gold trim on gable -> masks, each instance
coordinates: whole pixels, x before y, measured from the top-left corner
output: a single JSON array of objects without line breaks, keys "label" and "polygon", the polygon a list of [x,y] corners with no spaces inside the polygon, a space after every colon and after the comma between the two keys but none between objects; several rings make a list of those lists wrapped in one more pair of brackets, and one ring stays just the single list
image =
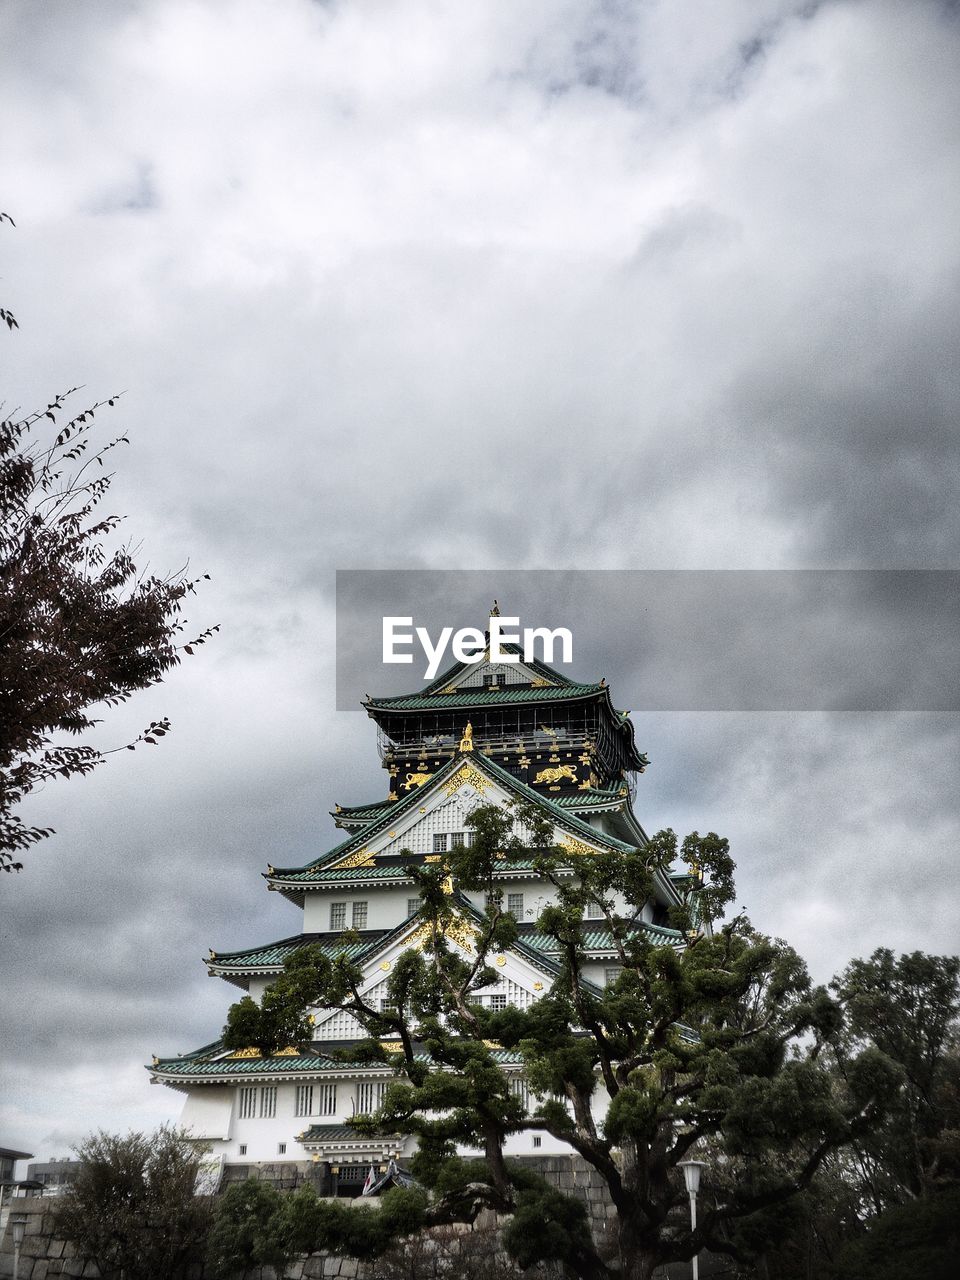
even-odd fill
[{"label": "gold trim on gable", "polygon": [[[455,943],[471,953],[474,949],[474,943],[479,934],[476,929],[460,916],[455,916],[440,928],[441,935],[446,939]],[[421,950],[432,936],[431,922],[424,922],[404,941],[403,946]]]},{"label": "gold trim on gable", "polygon": [[472,765],[464,763],[449,780],[443,784],[443,789],[448,799],[463,785],[468,784],[473,786],[481,794],[485,793],[487,786],[487,778]]},{"label": "gold trim on gable", "polygon": [[375,864],[373,857],[368,850],[364,848],[353,852],[334,864],[333,870],[347,869],[358,867],[373,867]]},{"label": "gold trim on gable", "polygon": [[596,854],[598,850],[581,840],[570,837],[565,837],[558,841],[558,846],[567,852],[577,856]]}]

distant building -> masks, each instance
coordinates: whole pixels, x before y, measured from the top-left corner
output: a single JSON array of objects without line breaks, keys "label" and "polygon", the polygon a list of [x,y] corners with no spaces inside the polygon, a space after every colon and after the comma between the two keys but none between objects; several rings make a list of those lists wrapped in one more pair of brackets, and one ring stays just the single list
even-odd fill
[{"label": "distant building", "polygon": [[0,1183],[13,1181],[15,1176],[15,1165],[20,1160],[31,1160],[33,1154],[0,1147]]},{"label": "distant building", "polygon": [[34,1162],[29,1165],[27,1171],[27,1179],[35,1182],[41,1185],[46,1193],[56,1193],[75,1179],[78,1170],[80,1166],[80,1161],[68,1158],[63,1158],[42,1162]]}]

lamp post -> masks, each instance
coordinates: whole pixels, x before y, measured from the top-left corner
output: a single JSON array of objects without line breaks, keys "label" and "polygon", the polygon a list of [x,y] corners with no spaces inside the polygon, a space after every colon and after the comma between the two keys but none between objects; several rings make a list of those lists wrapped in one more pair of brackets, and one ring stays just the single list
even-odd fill
[{"label": "lamp post", "polygon": [[23,1241],[26,1223],[26,1218],[21,1215],[11,1218],[11,1226],[14,1249],[13,1254],[12,1280],[18,1280],[20,1253],[21,1246]]},{"label": "lamp post", "polygon": [[[701,1161],[692,1159],[678,1162],[683,1171],[690,1204],[691,1230],[696,1231],[697,1222],[696,1201],[703,1169],[707,1167],[705,1163]],[[696,1252],[692,1258],[692,1280],[699,1280],[699,1256]]]}]

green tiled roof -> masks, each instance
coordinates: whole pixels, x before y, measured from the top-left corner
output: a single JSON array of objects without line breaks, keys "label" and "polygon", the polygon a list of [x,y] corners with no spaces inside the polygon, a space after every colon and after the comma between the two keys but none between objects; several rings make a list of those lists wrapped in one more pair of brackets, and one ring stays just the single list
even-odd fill
[{"label": "green tiled roof", "polygon": [[388,1135],[378,1136],[365,1135],[345,1125],[326,1125],[314,1124],[297,1136],[297,1140],[304,1143],[338,1143],[354,1145],[368,1143],[382,1144]]},{"label": "green tiled roof", "polygon": [[[336,1061],[320,1053],[299,1055],[285,1055],[270,1057],[200,1057],[195,1054],[173,1059],[158,1059],[155,1063],[147,1065],[147,1069],[158,1075],[173,1078],[204,1078],[212,1081],[243,1075],[317,1073],[340,1073],[349,1071],[393,1069],[391,1063],[349,1062]],[[494,1061],[501,1065],[512,1065],[522,1061],[518,1052],[494,1048],[491,1052]],[[415,1055],[420,1061],[429,1061],[429,1055],[422,1052]],[[215,1045],[214,1052],[223,1053],[222,1045]]]},{"label": "green tiled roof", "polygon": [[[581,945],[584,951],[612,951],[616,947],[609,927],[586,928],[582,929],[581,938]],[[640,934],[649,935],[653,940],[674,943],[682,942],[682,933],[678,930],[645,922],[631,930],[631,937]],[[535,951],[548,954],[561,951],[561,945],[556,939],[536,931],[520,934],[519,939]]]},{"label": "green tiled roof", "polygon": [[370,820],[385,815],[392,807],[395,802],[387,801],[379,801],[362,805],[342,807],[334,811],[332,815],[337,821]]},{"label": "green tiled roof", "polygon": [[323,883],[332,882],[398,879],[407,879],[403,866],[398,865],[374,866],[360,867],[317,869],[308,867],[296,872],[276,871],[275,875],[282,875],[283,881],[302,881],[312,883]]},{"label": "green tiled roof", "polygon": [[617,802],[622,802],[628,797],[618,788],[598,789],[600,788],[551,797],[551,801],[562,808],[574,810],[585,809]]},{"label": "green tiled roof", "polygon": [[197,1076],[216,1078],[263,1073],[276,1074],[293,1074],[299,1072],[341,1071],[350,1068],[353,1064],[338,1063],[325,1056],[307,1055],[289,1055],[267,1058],[243,1058],[235,1057],[212,1059],[184,1058],[162,1059],[148,1068],[156,1073],[174,1077]]},{"label": "green tiled roof", "polygon": [[561,686],[508,685],[502,688],[492,689],[475,686],[464,687],[448,694],[421,693],[373,698],[364,703],[364,707],[382,710],[431,710],[438,709],[556,701],[561,696],[564,700],[605,693],[607,687],[599,684],[581,684],[567,683]]},{"label": "green tiled roof", "polygon": [[208,964],[219,968],[240,969],[254,969],[266,967],[280,967],[291,954],[307,945],[316,944],[329,956],[345,955],[349,959],[358,959],[388,934],[388,930],[368,931],[358,942],[343,943],[340,934],[328,933],[300,934],[261,946],[228,953],[213,952],[207,960]]}]

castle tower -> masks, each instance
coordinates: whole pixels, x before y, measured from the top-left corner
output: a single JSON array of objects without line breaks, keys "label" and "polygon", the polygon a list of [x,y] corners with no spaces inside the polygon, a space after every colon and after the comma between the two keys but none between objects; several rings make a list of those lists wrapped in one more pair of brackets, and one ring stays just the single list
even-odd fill
[{"label": "castle tower", "polygon": [[[388,777],[386,798],[333,810],[346,839],[304,867],[268,866],[267,889],[281,894],[301,912],[300,931],[279,940],[229,953],[210,951],[207,969],[258,999],[296,948],[316,942],[331,956],[345,951],[363,970],[367,1001],[384,1003],[390,970],[403,950],[422,945],[424,933],[416,890],[404,869],[404,861],[440,862],[454,844],[470,842],[469,815],[479,805],[533,804],[551,825],[554,844],[569,853],[569,874],[575,877],[578,860],[597,852],[643,848],[647,838],[632,809],[633,779],[648,763],[636,747],[629,714],[616,709],[605,681],[579,685],[542,662],[491,663],[488,651],[478,662],[456,664],[420,692],[367,699],[364,707],[377,725],[381,758]],[[244,1176],[250,1164],[288,1165],[292,1175],[308,1161],[323,1191],[343,1195],[358,1194],[369,1168],[410,1154],[408,1138],[362,1136],[345,1125],[350,1116],[375,1110],[393,1073],[384,1065],[344,1061],[341,1052],[366,1034],[352,1016],[342,1011],[316,1011],[313,1042],[264,1059],[255,1048],[232,1052],[217,1042],[178,1057],[153,1060],[151,1078],[187,1094],[181,1123],[219,1155],[232,1176]],[[528,1006],[548,990],[558,970],[552,940],[537,932],[537,916],[551,902],[551,890],[522,851],[505,857],[495,876],[519,925],[516,945],[495,958],[497,981],[476,994],[480,1004]],[[633,927],[661,943],[682,944],[681,935],[665,923],[670,905],[679,904],[692,885],[687,874],[662,874],[652,897],[634,917]],[[605,920],[588,906],[582,934],[583,978],[601,987],[618,973],[615,950]],[[484,910],[483,901],[451,884],[459,915],[447,939],[469,954],[475,916]],[[545,1131],[511,1136],[505,1154],[521,1158],[568,1151]],[[515,1091],[526,1097],[520,1056],[500,1050],[497,1056]]]}]

